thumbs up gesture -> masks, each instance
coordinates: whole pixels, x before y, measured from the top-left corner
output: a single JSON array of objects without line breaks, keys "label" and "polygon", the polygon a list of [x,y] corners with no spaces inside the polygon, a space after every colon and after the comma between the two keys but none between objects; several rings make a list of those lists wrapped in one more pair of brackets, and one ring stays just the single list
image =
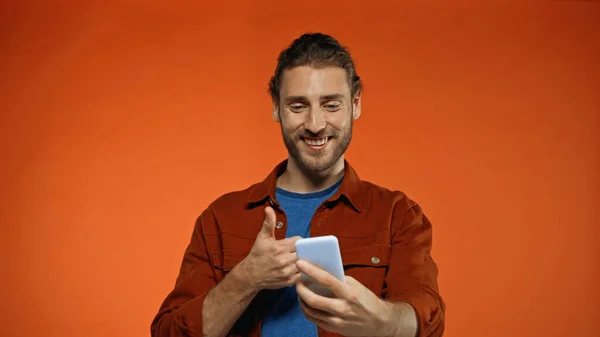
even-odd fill
[{"label": "thumbs up gesture", "polygon": [[264,289],[278,289],[296,284],[301,278],[300,273],[295,264],[297,260],[295,249],[295,242],[301,237],[294,237],[278,240],[275,237],[275,226],[276,218],[274,210],[268,206],[265,209],[265,217],[262,228],[257,235],[256,240],[249,254],[240,264],[247,278],[252,286],[258,291]]},{"label": "thumbs up gesture", "polygon": [[271,207],[267,206],[265,209],[265,217],[261,231],[258,234],[257,239],[264,239],[268,240],[270,239],[275,240],[275,232],[276,216],[274,211]]}]

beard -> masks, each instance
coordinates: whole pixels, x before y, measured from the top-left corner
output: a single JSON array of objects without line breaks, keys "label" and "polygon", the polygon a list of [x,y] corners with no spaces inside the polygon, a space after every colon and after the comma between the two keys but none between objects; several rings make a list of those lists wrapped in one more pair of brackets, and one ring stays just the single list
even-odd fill
[{"label": "beard", "polygon": [[[333,167],[343,155],[349,146],[352,138],[352,132],[353,120],[351,114],[349,125],[343,130],[337,130],[328,125],[325,129],[316,134],[306,130],[299,131],[294,134],[286,133],[282,124],[281,129],[285,145],[291,157],[303,171],[313,172],[317,173],[325,171]],[[327,148],[321,151],[311,152],[305,148],[301,148],[303,142],[302,137],[317,138],[330,137],[327,142]]]}]

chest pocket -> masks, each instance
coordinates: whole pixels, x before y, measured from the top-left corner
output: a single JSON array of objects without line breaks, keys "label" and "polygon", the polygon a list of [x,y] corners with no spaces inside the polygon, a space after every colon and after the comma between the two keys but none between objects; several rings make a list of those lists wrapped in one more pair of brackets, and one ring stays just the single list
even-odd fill
[{"label": "chest pocket", "polygon": [[247,257],[249,252],[242,252],[234,250],[229,249],[220,250],[211,252],[209,254],[210,257],[219,281],[223,279],[234,267]]},{"label": "chest pocket", "polygon": [[344,265],[345,274],[354,278],[379,296],[384,286],[385,277],[390,261],[391,247],[387,244],[371,244],[349,248],[341,249],[342,261]]},{"label": "chest pocket", "polygon": [[222,280],[234,267],[247,257],[254,243],[255,239],[227,233],[221,233],[221,241],[219,245],[220,247],[216,249],[216,247],[209,251],[209,255],[217,277],[218,281]]}]

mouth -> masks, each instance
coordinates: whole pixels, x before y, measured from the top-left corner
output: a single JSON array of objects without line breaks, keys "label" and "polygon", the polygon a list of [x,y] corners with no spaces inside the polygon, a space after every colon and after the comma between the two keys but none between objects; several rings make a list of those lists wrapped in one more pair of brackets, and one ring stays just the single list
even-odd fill
[{"label": "mouth", "polygon": [[302,141],[310,148],[316,150],[320,150],[326,147],[327,144],[331,138],[332,137],[312,138],[302,137]]}]

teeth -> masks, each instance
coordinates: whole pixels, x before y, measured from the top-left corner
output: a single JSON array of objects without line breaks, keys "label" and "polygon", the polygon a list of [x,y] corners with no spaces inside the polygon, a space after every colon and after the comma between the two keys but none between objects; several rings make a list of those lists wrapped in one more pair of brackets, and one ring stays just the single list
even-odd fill
[{"label": "teeth", "polygon": [[319,146],[323,145],[327,142],[327,138],[325,137],[326,138],[316,139],[318,140],[310,139],[304,139],[307,144],[313,146]]}]

